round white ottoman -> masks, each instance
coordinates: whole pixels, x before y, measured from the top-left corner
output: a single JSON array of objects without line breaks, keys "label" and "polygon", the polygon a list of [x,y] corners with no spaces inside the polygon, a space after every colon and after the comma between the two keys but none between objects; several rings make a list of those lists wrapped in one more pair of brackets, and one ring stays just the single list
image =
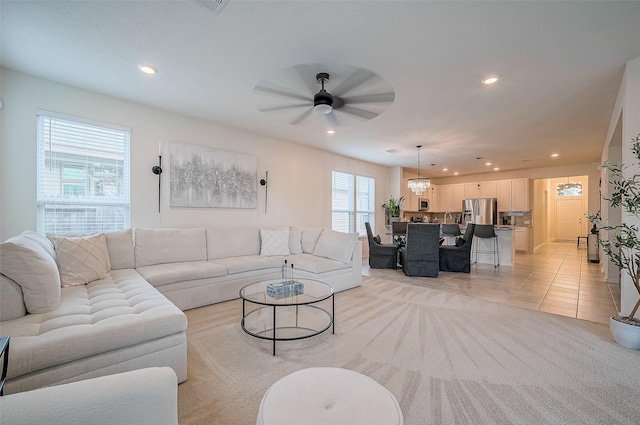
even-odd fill
[{"label": "round white ottoman", "polygon": [[268,389],[261,402],[257,419],[257,425],[382,425],[403,425],[403,417],[400,407],[392,394],[385,388],[372,379],[357,372],[340,368],[320,367],[300,370],[284,377],[277,381]]}]

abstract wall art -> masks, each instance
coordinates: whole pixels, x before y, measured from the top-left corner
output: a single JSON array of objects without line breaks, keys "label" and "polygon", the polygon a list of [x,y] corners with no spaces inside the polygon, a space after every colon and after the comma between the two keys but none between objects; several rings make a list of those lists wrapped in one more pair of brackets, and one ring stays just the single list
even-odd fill
[{"label": "abstract wall art", "polygon": [[170,207],[205,208],[226,208],[255,209],[257,205],[257,156],[215,149],[183,142],[170,142],[169,147],[170,177]]}]

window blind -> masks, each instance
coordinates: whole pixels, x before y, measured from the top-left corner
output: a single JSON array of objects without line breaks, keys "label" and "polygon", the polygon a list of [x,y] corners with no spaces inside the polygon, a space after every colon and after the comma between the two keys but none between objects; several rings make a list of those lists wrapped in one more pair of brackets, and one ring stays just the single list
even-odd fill
[{"label": "window blind", "polygon": [[38,160],[37,179],[38,231],[42,233],[84,233],[124,229],[130,227],[130,130],[104,124],[90,122],[57,114],[39,111],[37,120],[38,130]]},{"label": "window blind", "polygon": [[375,179],[353,175],[336,171],[332,171],[332,229],[337,231],[346,232],[352,232],[356,231],[362,236],[366,236],[366,229],[364,223],[368,221],[374,228],[375,192]]}]

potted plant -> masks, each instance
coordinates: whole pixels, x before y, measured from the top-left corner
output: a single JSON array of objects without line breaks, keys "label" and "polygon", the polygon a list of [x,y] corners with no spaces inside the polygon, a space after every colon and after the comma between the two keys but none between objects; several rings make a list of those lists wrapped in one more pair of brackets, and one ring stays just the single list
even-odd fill
[{"label": "potted plant", "polygon": [[[622,223],[614,226],[602,220],[599,212],[588,216],[589,221],[595,225],[596,231],[604,231],[608,232],[608,238],[598,240],[603,251],[620,270],[624,270],[630,277],[640,297],[640,229],[637,224]],[[607,161],[600,165],[607,172],[613,192],[603,198],[613,207],[623,206],[625,212],[634,216],[640,220],[640,173],[632,171],[633,175],[624,175],[623,171],[630,166],[615,164]],[[640,304],[640,298],[627,316],[619,315],[610,318],[610,326],[613,337],[619,344],[631,349],[640,349],[640,319],[636,317]],[[640,133],[632,141],[631,149],[637,161],[634,166],[640,165]]]},{"label": "potted plant", "polygon": [[388,202],[382,205],[382,207],[385,211],[388,218],[388,222],[390,223],[394,221],[399,221],[400,213],[405,197],[403,196],[397,199],[391,196]]}]

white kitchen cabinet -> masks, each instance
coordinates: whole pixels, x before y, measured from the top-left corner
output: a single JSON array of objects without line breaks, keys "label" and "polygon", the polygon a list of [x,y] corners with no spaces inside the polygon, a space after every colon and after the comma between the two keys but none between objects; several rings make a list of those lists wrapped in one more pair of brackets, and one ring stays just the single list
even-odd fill
[{"label": "white kitchen cabinet", "polygon": [[514,247],[516,251],[528,251],[528,228],[520,227],[516,227],[514,230]]},{"label": "white kitchen cabinet", "polygon": [[429,196],[430,206],[429,210],[432,211],[437,212],[442,211],[441,209],[440,196],[440,187],[437,185],[432,185],[428,190]]},{"label": "white kitchen cabinet", "polygon": [[463,208],[462,204],[465,198],[464,184],[454,184],[450,186],[452,186],[451,199],[451,203],[450,207],[447,211],[463,212]]},{"label": "white kitchen cabinet", "polygon": [[497,182],[495,181],[487,181],[485,182],[481,182],[480,185],[480,196],[485,198],[488,197],[497,197]]},{"label": "white kitchen cabinet", "polygon": [[512,182],[511,211],[530,211],[529,202],[529,178],[521,178],[519,179],[513,179]]},{"label": "white kitchen cabinet", "polygon": [[402,210],[407,211],[418,211],[419,207],[418,202],[419,197],[408,188],[408,179],[402,179],[401,196],[405,196],[405,201],[404,201]]},{"label": "white kitchen cabinet", "polygon": [[464,197],[465,199],[472,198],[477,198],[481,197],[480,186],[476,183],[465,183],[464,186]]},{"label": "white kitchen cabinet", "polygon": [[441,211],[450,211],[452,203],[452,185],[442,185],[439,187],[440,197],[440,204],[439,206]]},{"label": "white kitchen cabinet", "polygon": [[496,194],[498,206],[498,211],[511,211],[512,195],[512,180],[501,180],[496,182]]}]

